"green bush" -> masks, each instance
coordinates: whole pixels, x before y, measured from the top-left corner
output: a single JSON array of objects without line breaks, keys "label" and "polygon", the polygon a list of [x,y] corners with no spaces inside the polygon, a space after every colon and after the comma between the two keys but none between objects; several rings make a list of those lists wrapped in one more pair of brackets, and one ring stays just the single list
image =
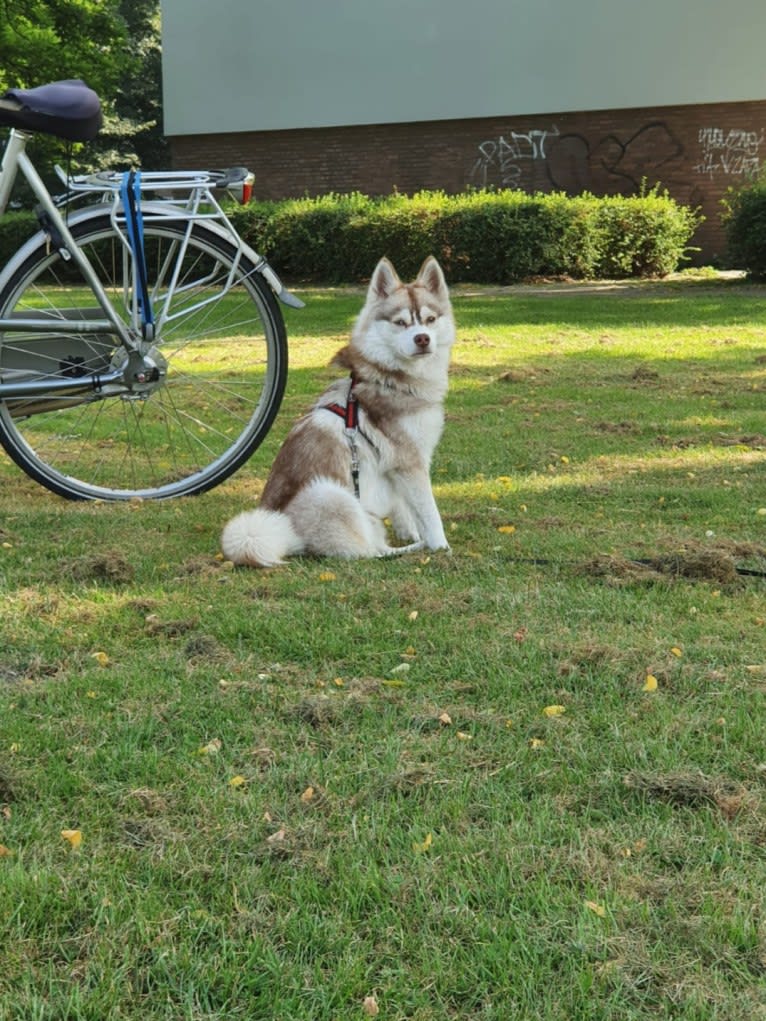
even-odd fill
[{"label": "green bush", "polygon": [[29,212],[6,212],[0,219],[0,269],[1,271],[19,248],[34,234],[39,230],[39,225],[33,213]]},{"label": "green bush", "polygon": [[766,280],[766,180],[762,180],[748,187],[730,191],[724,201],[724,221],[726,230],[729,262],[733,267],[746,270],[750,277],[757,280]]},{"label": "green bush", "polygon": [[403,276],[412,276],[429,253],[439,258],[450,280],[505,284],[537,277],[610,278],[665,276],[685,260],[691,238],[702,217],[656,190],[642,196],[598,198],[592,195],[534,194],[508,190],[495,192],[475,191],[451,196],[438,192],[370,198],[356,193],[263,204],[257,202],[237,214],[237,223],[250,244],[269,258],[286,278],[331,282],[365,280],[381,255],[389,255]]},{"label": "green bush", "polygon": [[695,211],[678,204],[668,196],[654,190],[645,195],[626,197],[622,196],[608,197],[594,200],[593,223],[598,251],[596,275],[601,278],[662,277],[676,269],[688,248],[688,243],[700,219]]},{"label": "green bush", "polygon": [[591,276],[595,269],[595,253],[589,228],[586,199],[568,199],[561,194],[532,196],[516,191],[470,193],[454,198],[438,224],[439,255],[450,278],[455,281],[508,283],[537,276]]}]

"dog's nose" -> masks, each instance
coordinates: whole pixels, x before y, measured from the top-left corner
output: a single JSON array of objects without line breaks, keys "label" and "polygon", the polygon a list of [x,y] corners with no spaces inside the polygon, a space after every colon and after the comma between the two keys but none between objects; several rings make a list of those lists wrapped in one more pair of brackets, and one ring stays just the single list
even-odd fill
[{"label": "dog's nose", "polygon": [[414,343],[419,350],[423,351],[427,350],[430,344],[430,337],[427,333],[416,334],[413,340]]}]

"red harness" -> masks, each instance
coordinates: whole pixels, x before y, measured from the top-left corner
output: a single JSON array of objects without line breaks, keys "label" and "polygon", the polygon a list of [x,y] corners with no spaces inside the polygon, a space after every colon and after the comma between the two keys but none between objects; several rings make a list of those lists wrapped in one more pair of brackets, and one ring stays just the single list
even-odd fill
[{"label": "red harness", "polygon": [[330,411],[344,419],[345,425],[347,430],[357,430],[359,417],[357,399],[351,391],[346,406],[336,403],[323,405],[324,409]]}]

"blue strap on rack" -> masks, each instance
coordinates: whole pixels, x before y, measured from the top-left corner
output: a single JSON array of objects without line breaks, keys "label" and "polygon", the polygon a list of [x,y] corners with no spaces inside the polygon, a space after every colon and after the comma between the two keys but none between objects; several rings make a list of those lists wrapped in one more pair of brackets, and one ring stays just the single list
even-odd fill
[{"label": "blue strap on rack", "polygon": [[141,315],[144,336],[152,332],[154,323],[153,311],[149,293],[144,244],[143,221],[140,204],[140,192],[141,172],[132,170],[123,174],[120,190],[121,199],[125,210],[128,241],[133,255],[138,293],[138,304]]}]

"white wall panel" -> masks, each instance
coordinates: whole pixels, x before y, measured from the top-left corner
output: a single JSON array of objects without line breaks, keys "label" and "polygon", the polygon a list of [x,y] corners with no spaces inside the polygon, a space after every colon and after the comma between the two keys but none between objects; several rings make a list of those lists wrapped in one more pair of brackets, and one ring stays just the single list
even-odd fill
[{"label": "white wall panel", "polygon": [[766,43],[766,0],[639,0],[285,0],[162,0],[166,134],[172,135],[449,119],[766,99],[763,50]]}]

